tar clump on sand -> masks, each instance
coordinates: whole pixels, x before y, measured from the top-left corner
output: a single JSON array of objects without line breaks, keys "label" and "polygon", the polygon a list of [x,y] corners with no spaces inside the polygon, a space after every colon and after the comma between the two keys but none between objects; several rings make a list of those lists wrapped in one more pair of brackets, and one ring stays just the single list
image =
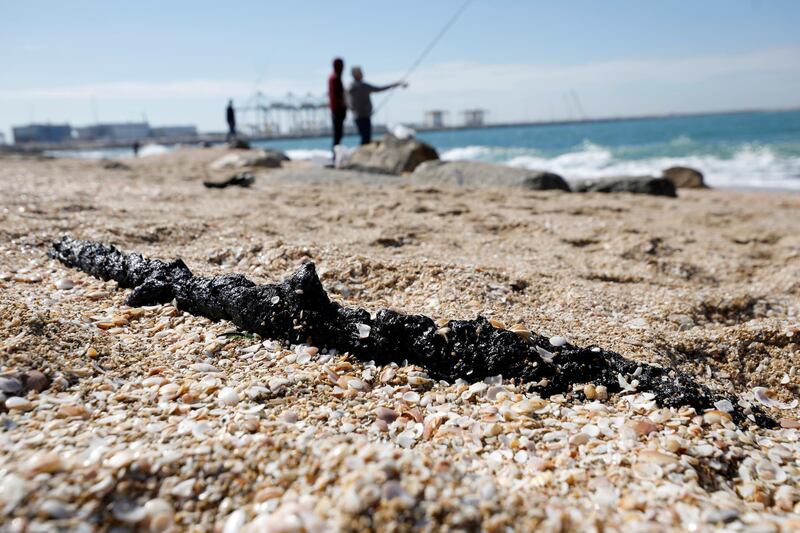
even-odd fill
[{"label": "tar clump on sand", "polygon": [[163,304],[175,300],[180,309],[215,320],[229,320],[238,327],[270,339],[335,348],[364,360],[374,360],[379,364],[408,362],[423,367],[434,377],[451,381],[459,378],[474,382],[496,375],[528,383],[530,388],[544,395],[572,392],[574,385],[589,383],[605,386],[611,393],[630,388],[650,392],[661,406],[690,406],[698,410],[715,408],[716,403],[727,399],[733,407],[732,417],[737,424],[749,419],[764,427],[775,427],[775,422],[756,407],[741,408],[734,397],[715,393],[683,372],[628,360],[618,354],[595,347],[579,348],[566,343],[556,346],[543,336],[497,328],[483,316],[472,320],[453,320],[440,327],[431,318],[421,315],[406,315],[382,308],[373,318],[365,309],[343,307],[329,299],[316,273],[314,264],[309,262],[278,284],[257,285],[238,273],[210,278],[194,276],[182,260],[167,262],[143,258],[140,254],[119,252],[115,247],[64,237],[51,245],[49,256],[101,279],[116,281],[120,287],[134,289],[125,302],[132,306]]}]

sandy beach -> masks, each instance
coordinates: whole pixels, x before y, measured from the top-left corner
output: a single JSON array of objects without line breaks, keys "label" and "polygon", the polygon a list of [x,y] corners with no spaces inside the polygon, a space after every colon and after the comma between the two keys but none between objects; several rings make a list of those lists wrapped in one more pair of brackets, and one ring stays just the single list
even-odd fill
[{"label": "sandy beach", "polygon": [[[25,394],[0,413],[0,529],[11,531],[90,530],[209,531],[442,531],[706,531],[793,531],[800,525],[800,194],[680,189],[678,198],[423,184],[404,177],[322,169],[294,161],[279,169],[258,169],[251,188],[206,189],[201,182],[232,174],[209,166],[229,151],[210,147],[123,161],[128,168],[106,169],[96,160],[4,156],[0,161],[0,373],[40,371],[48,384]],[[597,345],[636,360],[681,369],[710,387],[755,403],[753,388],[766,387],[774,399],[766,409],[780,427],[735,426],[726,412],[658,407],[647,392],[605,395],[578,383],[580,394],[543,398],[499,377],[475,384],[435,382],[414,366],[375,366],[313,346],[287,346],[235,332],[235,326],[187,314],[171,305],[131,308],[123,304],[127,292],[46,257],[48,244],[63,235],[95,240],[162,260],[183,259],[196,275],[243,273],[258,284],[279,280],[312,259],[328,292],[336,301],[374,311],[384,308],[441,319],[487,317],[582,346]]]}]

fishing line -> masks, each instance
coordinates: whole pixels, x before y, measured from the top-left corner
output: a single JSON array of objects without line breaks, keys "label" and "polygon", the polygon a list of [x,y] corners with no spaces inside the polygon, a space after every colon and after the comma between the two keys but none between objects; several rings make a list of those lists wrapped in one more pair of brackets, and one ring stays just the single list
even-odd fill
[{"label": "fishing line", "polygon": [[[465,1],[423,51],[418,57],[405,74],[401,78],[400,82],[405,82],[444,36],[473,0],[465,0]],[[373,111],[372,115],[376,115],[379,110],[385,106],[395,92],[396,88],[392,88],[387,94],[377,107]]]}]

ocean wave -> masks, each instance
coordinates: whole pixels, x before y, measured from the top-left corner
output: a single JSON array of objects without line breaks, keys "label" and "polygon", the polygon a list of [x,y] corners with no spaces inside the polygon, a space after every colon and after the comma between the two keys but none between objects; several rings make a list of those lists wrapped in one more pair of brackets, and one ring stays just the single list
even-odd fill
[{"label": "ocean wave", "polygon": [[[498,163],[520,168],[551,171],[561,175],[568,180],[588,179],[624,175],[661,175],[663,170],[672,166],[687,166],[695,168],[704,173],[707,183],[713,187],[755,187],[791,189],[800,190],[800,156],[782,154],[771,147],[746,143],[729,150],[730,155],[702,153],[679,156],[669,155],[633,158],[625,152],[624,147],[614,149],[585,141],[572,151],[559,154],[545,155],[536,150],[517,148],[513,149],[484,146],[469,146],[447,150],[441,155],[444,160],[472,160]],[[679,140],[680,145],[687,140]]]}]

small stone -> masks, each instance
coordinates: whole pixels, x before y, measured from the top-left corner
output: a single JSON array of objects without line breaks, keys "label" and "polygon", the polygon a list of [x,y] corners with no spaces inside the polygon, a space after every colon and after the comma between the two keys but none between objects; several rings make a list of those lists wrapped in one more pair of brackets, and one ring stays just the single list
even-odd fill
[{"label": "small stone", "polygon": [[5,400],[5,405],[8,410],[14,410],[23,412],[31,410],[34,406],[33,403],[26,398],[22,397],[12,397]]},{"label": "small stone", "polygon": [[23,375],[23,379],[26,390],[31,391],[31,390],[40,392],[48,388],[51,383],[44,373],[37,370],[32,370]]},{"label": "small stone", "polygon": [[596,387],[596,399],[602,401],[604,401],[608,399],[608,394],[607,387],[602,385],[600,385]]},{"label": "small stone", "polygon": [[12,376],[0,376],[0,392],[7,394],[18,394],[22,392],[24,388],[22,382],[18,377]]},{"label": "small stone", "polygon": [[231,387],[224,387],[219,391],[218,396],[220,403],[227,406],[231,407],[236,406],[239,402],[239,396],[237,392]]},{"label": "small stone", "polygon": [[589,383],[591,384],[586,384],[583,389],[584,394],[587,399],[589,400],[593,400],[597,397],[596,390],[594,384]]},{"label": "small stone", "polygon": [[89,347],[86,352],[86,355],[90,358],[97,358],[98,354],[98,351],[93,347]]}]

